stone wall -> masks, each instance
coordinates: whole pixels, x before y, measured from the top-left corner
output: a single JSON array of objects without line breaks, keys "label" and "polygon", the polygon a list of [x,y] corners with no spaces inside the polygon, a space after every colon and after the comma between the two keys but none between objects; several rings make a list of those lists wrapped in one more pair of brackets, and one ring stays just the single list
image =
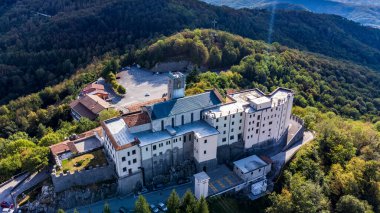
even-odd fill
[{"label": "stone wall", "polygon": [[167,62],[157,63],[151,70],[155,72],[160,72],[177,71],[186,71],[191,70],[193,66],[191,62],[187,61],[178,61],[174,62]]},{"label": "stone wall", "polygon": [[144,169],[144,177],[146,182],[150,182],[154,176],[160,175],[168,173],[171,167],[179,165],[184,159],[183,154],[184,150],[176,147],[175,148],[171,150],[167,150],[166,152],[161,155],[155,156],[149,159],[142,161],[142,166]]},{"label": "stone wall", "polygon": [[142,174],[141,172],[137,172],[137,173],[132,174],[125,177],[122,177],[117,180],[118,184],[118,189],[117,187],[118,194],[124,195],[133,192],[135,188],[137,183],[140,182],[142,185]]},{"label": "stone wall", "polygon": [[217,167],[218,163],[217,159],[215,158],[216,159],[207,160],[209,161],[198,162],[195,160],[194,159],[196,167],[196,172],[200,172],[203,171],[208,172],[213,170]]},{"label": "stone wall", "polygon": [[301,126],[299,130],[295,133],[293,137],[287,139],[287,145],[285,146],[283,150],[285,150],[289,148],[295,144],[297,142],[303,139],[304,131],[305,131],[304,122],[300,117],[293,115],[292,114],[290,119],[296,122]]},{"label": "stone wall", "polygon": [[93,168],[87,170],[75,171],[74,173],[70,173],[62,174],[64,173],[57,174],[53,171],[51,177],[54,187],[54,192],[60,192],[65,190],[74,186],[83,186],[103,181],[108,180],[115,179],[116,175],[114,171],[114,164],[104,164],[106,165],[99,166],[99,165]]},{"label": "stone wall", "polygon": [[241,141],[233,143],[234,144],[219,146],[217,149],[217,158],[218,164],[229,164],[229,163],[234,161],[240,159],[245,156],[245,152],[244,143],[241,139]]}]

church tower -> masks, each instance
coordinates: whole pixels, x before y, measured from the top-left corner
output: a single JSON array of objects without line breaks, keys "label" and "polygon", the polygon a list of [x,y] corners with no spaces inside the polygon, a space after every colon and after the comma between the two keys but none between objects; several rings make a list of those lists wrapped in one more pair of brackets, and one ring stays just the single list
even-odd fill
[{"label": "church tower", "polygon": [[185,92],[186,78],[184,74],[180,72],[173,72],[175,73],[169,72],[168,94],[168,98],[169,100],[174,99],[181,98],[185,96]]}]

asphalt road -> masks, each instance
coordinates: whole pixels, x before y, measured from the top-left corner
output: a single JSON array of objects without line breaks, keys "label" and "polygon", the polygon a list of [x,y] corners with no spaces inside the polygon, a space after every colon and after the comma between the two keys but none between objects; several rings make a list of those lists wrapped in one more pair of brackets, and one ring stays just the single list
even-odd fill
[{"label": "asphalt road", "polygon": [[29,174],[27,173],[25,174],[20,176],[16,178],[10,182],[1,187],[0,188],[0,202],[5,201],[10,202],[8,203],[13,203],[12,197],[11,196],[11,192],[14,187],[19,183],[25,179]]},{"label": "asphalt road", "polygon": [[[120,207],[125,207],[129,210],[134,209],[134,205],[137,197],[133,196],[126,196],[124,197],[117,197],[110,199],[106,201],[100,201],[96,203],[76,208],[80,213],[88,213],[91,208],[91,213],[102,213],[105,202],[109,204],[112,212],[117,212]],[[193,182],[190,183],[185,184],[178,186],[171,187],[158,191],[150,192],[143,195],[147,200],[151,204],[157,204],[160,202],[165,202],[174,188],[181,198],[189,188],[192,190],[193,186]],[[65,211],[69,213],[73,213],[74,209]]]}]

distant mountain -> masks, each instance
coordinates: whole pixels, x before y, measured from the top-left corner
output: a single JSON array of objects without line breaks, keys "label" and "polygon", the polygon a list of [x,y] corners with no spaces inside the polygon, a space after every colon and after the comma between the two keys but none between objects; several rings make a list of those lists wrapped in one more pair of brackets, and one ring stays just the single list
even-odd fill
[{"label": "distant mountain", "polygon": [[335,14],[357,22],[367,26],[371,26],[376,28],[380,28],[380,1],[377,2],[373,0],[202,0],[208,3],[215,5],[223,5],[238,9],[245,8],[255,8],[272,9],[272,8],[288,10],[299,10],[301,9],[311,11],[317,13]]}]

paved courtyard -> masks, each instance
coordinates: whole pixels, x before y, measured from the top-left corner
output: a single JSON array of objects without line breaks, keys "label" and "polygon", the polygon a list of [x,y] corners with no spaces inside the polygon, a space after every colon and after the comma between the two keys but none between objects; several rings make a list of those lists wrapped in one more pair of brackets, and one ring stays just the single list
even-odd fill
[{"label": "paved courtyard", "polygon": [[[126,88],[126,93],[124,97],[114,96],[112,102],[115,107],[121,110],[125,110],[125,106],[130,105],[135,103],[144,102],[155,99],[162,98],[163,94],[167,93],[167,84],[168,80],[167,73],[157,74],[147,70],[135,67],[132,67],[129,69],[121,72],[116,75],[121,79],[117,79],[118,83]],[[107,86],[105,90],[108,90]],[[149,94],[148,96],[145,94]]]}]

